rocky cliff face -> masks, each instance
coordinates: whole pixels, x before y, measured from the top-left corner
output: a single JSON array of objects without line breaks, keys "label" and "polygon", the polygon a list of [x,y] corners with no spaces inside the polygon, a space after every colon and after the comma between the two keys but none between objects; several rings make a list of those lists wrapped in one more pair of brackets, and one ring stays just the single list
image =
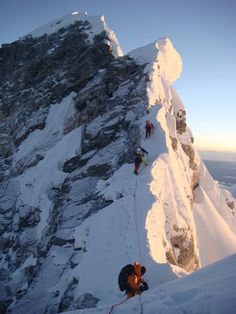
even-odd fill
[{"label": "rocky cliff face", "polygon": [[[117,54],[120,49],[114,36],[104,23],[104,19],[81,16],[65,25],[60,27],[61,19],[49,25],[55,31],[44,33],[38,31],[0,49],[0,126],[1,130],[0,143],[0,236],[0,279],[1,283],[0,296],[2,311],[7,308],[10,313],[50,313],[95,306],[98,301],[119,294],[116,281],[117,273],[124,263],[139,259],[149,267],[150,275],[157,284],[176,277],[180,267],[189,272],[210,261],[200,248],[204,246],[198,236],[202,229],[197,224],[193,213],[195,204],[202,204],[207,200],[202,194],[207,193],[209,199],[206,207],[212,206],[231,233],[221,241],[223,246],[228,241],[229,247],[225,249],[225,256],[236,248],[235,237],[234,201],[228,192],[220,190],[210,177],[192,145],[193,137],[187,126],[184,108],[171,84],[181,73],[181,60],[169,40],[163,40],[122,57]],[[133,171],[134,150],[140,144],[149,150],[149,166],[136,178]],[[151,119],[155,125],[155,133],[150,141],[145,141],[143,130],[146,119]],[[207,181],[214,185],[214,192],[210,191]],[[215,258],[223,257],[220,250]],[[110,273],[105,280],[101,274]],[[103,28],[97,26],[102,21]]]},{"label": "rocky cliff face", "polygon": [[[125,162],[132,162],[134,148],[140,141],[140,134],[135,120],[144,113],[146,100],[143,67],[138,65],[129,57],[117,59],[113,56],[106,31],[94,36],[92,43],[88,42],[84,29],[92,26],[86,21],[78,21],[52,34],[34,38],[30,36],[8,45],[4,45],[0,50],[1,66],[1,190],[1,218],[0,222],[1,242],[1,279],[2,283],[1,296],[9,305],[12,301],[18,303],[33,285],[37,285],[39,273],[47,271],[46,258],[53,247],[59,249],[66,246],[71,255],[67,261],[68,267],[73,269],[78,263],[78,258],[82,253],[80,249],[74,250],[74,239],[70,229],[81,224],[84,219],[102,209],[110,203],[97,195],[95,187],[98,180],[107,178]],[[75,139],[75,149],[79,150],[62,161],[60,165],[53,165],[52,173],[58,168],[64,175],[59,184],[47,181],[48,176],[40,165],[50,163],[57,158],[52,148],[63,141],[64,136],[71,134],[75,130],[80,130]],[[46,175],[41,185],[45,185],[46,202],[51,202],[47,214],[47,221],[42,227],[38,228],[43,215],[42,202],[25,200],[25,195],[29,193],[29,199],[33,196],[35,187],[31,181],[34,176],[36,185]],[[53,295],[43,302],[42,313],[51,305],[51,298],[55,298],[56,307],[64,308],[63,302]],[[41,280],[47,285],[48,278],[45,272]],[[63,264],[56,276],[65,273]],[[36,168],[41,169],[38,175],[33,174]],[[44,289],[40,292],[46,297]],[[39,188],[34,194],[41,193]],[[33,137],[38,133],[38,139]]]}]

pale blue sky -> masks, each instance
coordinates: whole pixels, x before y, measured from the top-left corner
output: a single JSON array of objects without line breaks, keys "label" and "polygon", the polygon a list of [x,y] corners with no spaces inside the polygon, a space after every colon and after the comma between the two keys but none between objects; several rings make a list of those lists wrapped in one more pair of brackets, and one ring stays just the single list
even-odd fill
[{"label": "pale blue sky", "polygon": [[13,41],[37,27],[51,20],[75,11],[86,11],[92,15],[105,15],[106,21],[115,32],[122,48],[125,53],[131,50],[149,43],[162,37],[169,37],[182,57],[183,61],[183,72],[180,79],[174,84],[186,108],[188,123],[193,132],[197,146],[212,149],[236,150],[236,18],[236,0],[161,0],[39,0],[0,0],[0,43]]}]

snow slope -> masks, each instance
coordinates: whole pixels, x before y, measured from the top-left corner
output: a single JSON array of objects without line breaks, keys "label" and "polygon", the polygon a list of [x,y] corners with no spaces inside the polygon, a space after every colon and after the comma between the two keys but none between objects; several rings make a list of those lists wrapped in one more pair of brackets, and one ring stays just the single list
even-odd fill
[{"label": "snow slope", "polygon": [[40,221],[37,227],[37,236],[40,237],[43,230],[47,225],[47,221],[51,210],[53,207],[53,203],[50,199],[49,193],[52,188],[55,188],[60,186],[68,175],[62,171],[62,167],[65,161],[76,155],[80,152],[81,134],[81,128],[75,129],[64,136],[64,127],[74,112],[73,92],[69,96],[65,97],[61,103],[51,106],[48,115],[45,128],[42,130],[36,130],[30,134],[26,140],[20,145],[18,151],[15,156],[15,162],[26,158],[26,154],[31,155],[35,152],[40,153],[40,150],[44,151],[45,157],[34,167],[29,169],[21,175],[16,178],[16,182],[20,191],[20,196],[17,200],[18,207],[19,206],[26,204],[35,208],[40,208]]},{"label": "snow slope", "polygon": [[[120,305],[113,310],[112,313],[117,314],[135,313],[152,314],[160,313],[161,314],[186,313],[191,314],[221,314],[225,313],[230,314],[234,314],[236,310],[235,285],[236,283],[236,270],[235,266],[236,260],[236,254],[235,254],[216,263],[202,269],[188,276],[160,285],[159,287],[153,288],[143,293],[141,297],[135,297]],[[66,312],[68,314],[78,314],[97,313],[104,314],[109,312],[111,305],[107,306],[99,306],[95,309],[89,309]]]},{"label": "snow slope", "polygon": [[106,32],[110,41],[106,43],[111,46],[113,53],[115,57],[119,57],[123,55],[123,53],[116,36],[114,32],[108,26],[105,21],[104,16],[91,16],[86,13],[80,12],[76,12],[57,19],[42,26],[30,32],[29,35],[32,35],[33,37],[37,37],[41,36],[45,34],[51,34],[56,32],[60,29],[74,23],[78,21],[85,21],[89,22],[90,26],[85,29],[85,32],[88,36],[90,42],[93,41],[93,37],[98,34],[104,31]]}]

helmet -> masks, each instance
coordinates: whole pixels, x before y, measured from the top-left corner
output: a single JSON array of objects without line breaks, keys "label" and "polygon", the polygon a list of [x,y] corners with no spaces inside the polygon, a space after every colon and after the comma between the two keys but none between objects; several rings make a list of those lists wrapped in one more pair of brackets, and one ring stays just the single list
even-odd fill
[{"label": "helmet", "polygon": [[138,147],[136,151],[139,155],[142,151],[140,147]]}]

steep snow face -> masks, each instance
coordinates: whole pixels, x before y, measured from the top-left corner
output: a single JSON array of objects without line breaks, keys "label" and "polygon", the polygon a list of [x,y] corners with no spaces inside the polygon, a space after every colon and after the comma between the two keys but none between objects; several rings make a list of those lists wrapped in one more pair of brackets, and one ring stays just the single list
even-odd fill
[{"label": "steep snow face", "polygon": [[[199,239],[199,243],[201,264],[204,266],[212,263],[231,253],[236,252],[236,236],[230,228],[226,221],[216,209],[212,202],[207,194],[201,186],[200,186],[194,190],[194,216],[197,228]],[[226,214],[226,210],[222,212]]]},{"label": "steep snow face", "polygon": [[113,56],[118,57],[123,56],[123,53],[116,36],[114,32],[110,29],[108,25],[106,24],[104,16],[90,16],[85,13],[74,12],[72,14],[64,16],[37,28],[28,34],[34,36],[32,37],[37,37],[41,36],[45,34],[51,34],[55,33],[61,29],[70,25],[78,21],[82,21],[90,23],[85,27],[85,32],[88,36],[88,41],[93,41],[93,37],[105,31],[108,35],[109,41],[105,42],[112,48]]},{"label": "steep snow face", "polygon": [[194,202],[193,205],[193,211],[198,233],[200,254],[200,258],[202,266],[208,265],[232,253],[236,252],[236,223],[234,207],[235,203],[230,192],[220,188],[217,182],[213,180],[202,161],[200,163],[200,185],[194,190],[193,197]]},{"label": "steep snow face", "polygon": [[180,56],[173,46],[171,42],[168,38],[163,38],[153,43],[143,47],[135,50],[128,54],[138,62],[142,64],[146,64],[146,70],[149,76],[150,80],[149,85],[147,89],[147,93],[149,100],[150,105],[162,100],[161,97],[165,93],[165,89],[169,90],[168,89],[168,85],[172,83],[179,78],[182,70],[182,61]]},{"label": "steep snow face", "polygon": [[[151,173],[153,178],[150,184],[150,190],[157,199],[148,213],[147,217],[151,216],[147,229],[150,251],[156,257],[156,247],[161,247],[157,240],[161,234],[165,245],[166,257],[171,263],[175,261],[183,267],[182,261],[190,259],[187,269],[193,269],[199,265],[205,266],[236,251],[236,244],[235,231],[236,226],[235,209],[235,202],[230,193],[220,189],[218,185],[211,177],[199,157],[197,152],[192,145],[193,141],[193,136],[186,123],[186,113],[183,105],[177,93],[170,84],[180,76],[182,65],[181,58],[172,45],[169,39],[162,39],[155,43],[131,52],[130,56],[135,58],[140,64],[146,64],[146,70],[150,79],[146,90],[149,101],[150,114],[145,117],[154,121],[158,121],[165,134],[166,153],[161,155],[157,153],[153,156]],[[154,153],[155,149],[149,145],[152,141],[143,141],[143,145]],[[153,115],[157,107],[161,108],[157,116]],[[158,221],[155,227],[150,222]],[[192,250],[193,255],[189,254]],[[160,140],[157,145],[160,146]]]},{"label": "steep snow face", "polygon": [[40,221],[35,231],[40,239],[43,230],[47,225],[49,214],[53,207],[53,203],[50,199],[50,189],[60,187],[67,175],[62,171],[63,164],[69,159],[80,153],[81,133],[81,128],[78,128],[63,136],[63,130],[68,120],[74,115],[74,110],[73,93],[66,97],[62,102],[51,107],[46,122],[46,127],[42,130],[37,130],[30,134],[28,138],[21,144],[18,151],[15,156],[15,160],[19,162],[22,159],[26,159],[34,154],[39,154],[43,152],[44,158],[32,169],[17,177],[16,181],[17,183],[20,195],[15,206],[20,207],[26,205],[36,209],[40,209]]}]

